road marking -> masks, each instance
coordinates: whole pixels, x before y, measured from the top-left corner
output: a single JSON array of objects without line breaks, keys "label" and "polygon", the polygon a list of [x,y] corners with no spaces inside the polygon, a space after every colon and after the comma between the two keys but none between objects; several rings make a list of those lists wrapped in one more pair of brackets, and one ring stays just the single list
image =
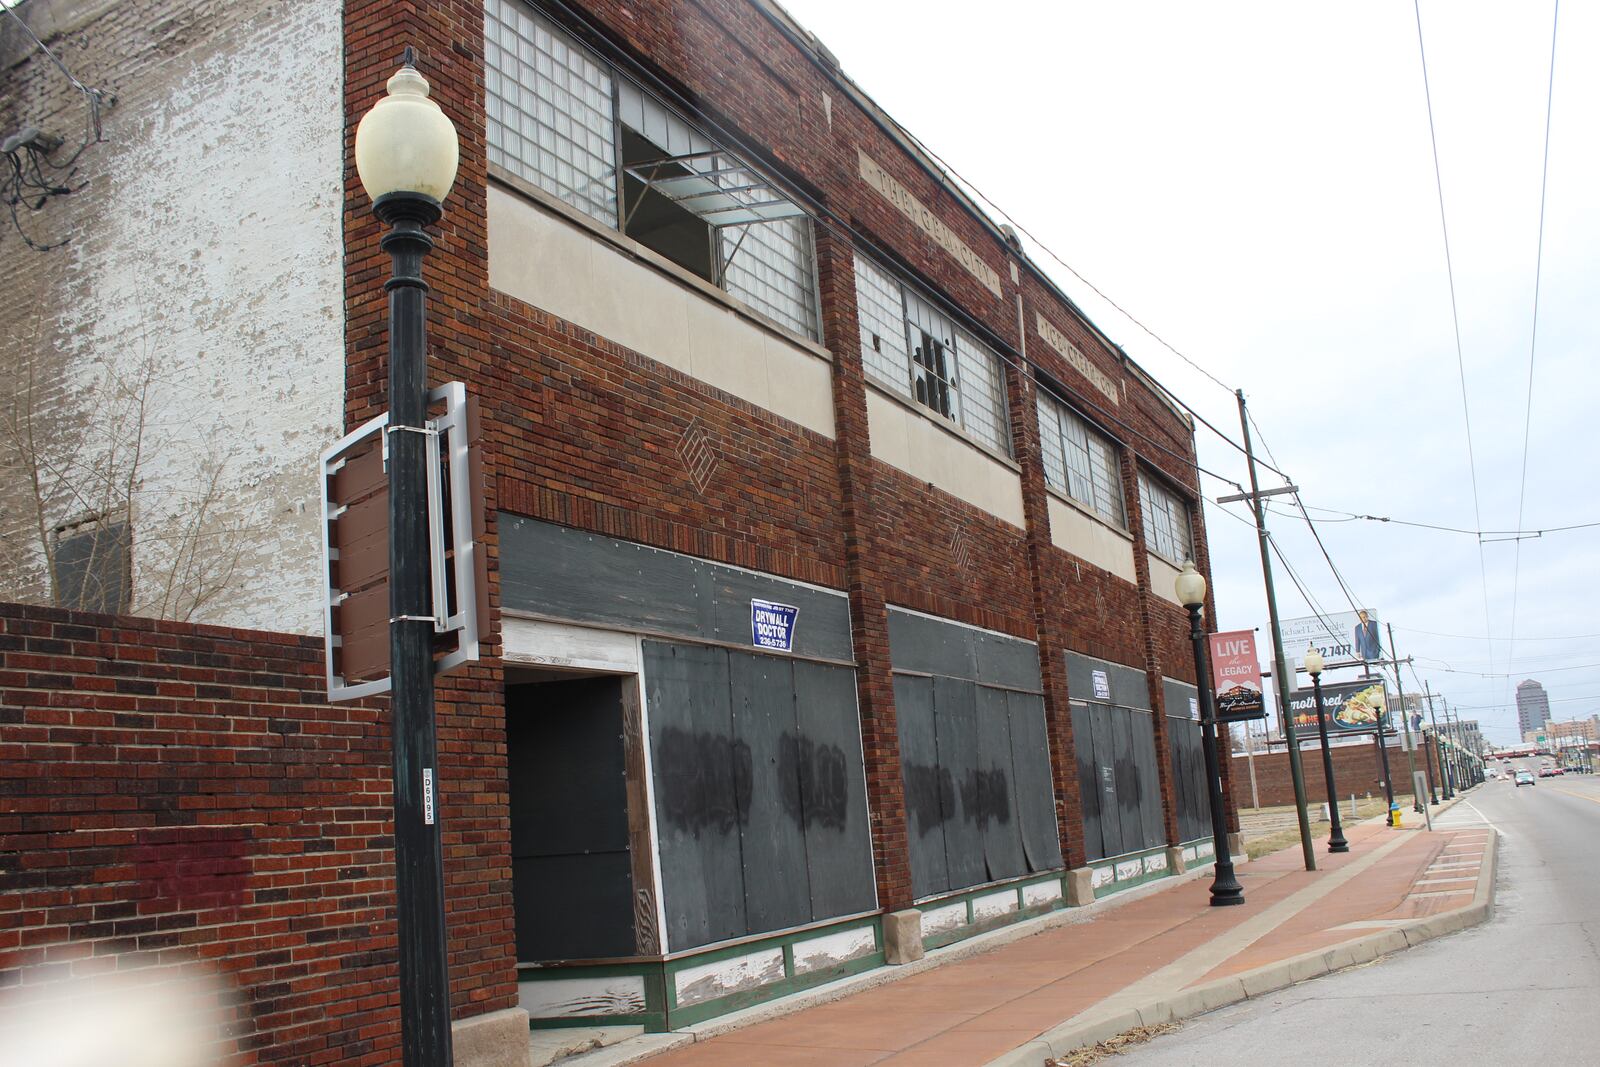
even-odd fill
[{"label": "road marking", "polygon": [[1432,891],[1428,892],[1414,892],[1408,894],[1408,899],[1441,897],[1465,895],[1473,895],[1476,891],[1472,889],[1462,889],[1460,890]]},{"label": "road marking", "polygon": [[1476,813],[1482,821],[1493,829],[1503,837],[1512,837],[1490,820],[1478,809],[1469,801],[1463,800],[1462,803]]},{"label": "road marking", "polygon": [[1552,787],[1556,791],[1593,802],[1600,803],[1600,797],[1595,796],[1557,787]]}]

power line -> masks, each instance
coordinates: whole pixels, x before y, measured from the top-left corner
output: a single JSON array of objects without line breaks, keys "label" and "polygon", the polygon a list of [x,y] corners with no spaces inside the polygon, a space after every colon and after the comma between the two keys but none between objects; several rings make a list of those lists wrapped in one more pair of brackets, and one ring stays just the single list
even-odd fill
[{"label": "power line", "polygon": [[[895,121],[896,128],[942,169],[951,180],[965,188],[974,197],[1032,241],[1051,259],[1065,269],[1141,330],[1215,384],[1230,393],[1236,391],[1151,329],[1096,286],[1024,225],[1018,221],[913,133]],[[1217,427],[1192,406],[1177,396],[1169,394],[1174,402],[1223,441],[1242,454],[1246,452],[1242,444]],[[1274,458],[1270,464],[1257,460],[1258,465],[1266,468],[1288,481],[1287,475],[1277,468]]]},{"label": "power line", "polygon": [[[1540,289],[1542,278],[1542,252],[1545,221],[1551,118],[1553,103],[1553,86],[1559,18],[1559,0],[1555,0],[1553,13],[1551,50],[1547,88],[1546,120],[1542,163],[1540,204],[1527,387],[1517,526],[1522,527],[1526,494],[1527,474],[1535,368]],[[1516,631],[1520,570],[1521,538],[1515,542],[1512,595],[1509,634],[1514,641]],[[1508,669],[1512,649],[1508,649]]]},{"label": "power line", "polygon": [[[1442,177],[1427,66],[1419,0],[1414,0],[1418,44],[1438,197],[1460,384],[1476,524],[1479,529],[1483,527],[1475,458],[1457,300],[1442,184]],[[1491,640],[1490,649],[1491,659],[1493,654],[1492,631],[1485,557],[1481,537],[1478,548],[1486,634]]]},{"label": "power line", "polygon": [[[1482,635],[1465,635],[1437,632],[1405,627],[1396,626],[1396,629],[1405,632],[1431,636],[1465,640],[1487,640]],[[1561,641],[1595,639],[1600,639],[1600,633],[1591,633],[1560,636],[1514,638],[1518,641]]]},{"label": "power line", "polygon": [[[1306,504],[1310,509],[1342,516],[1336,519],[1316,518],[1308,520],[1317,523],[1340,523],[1354,521],[1365,521],[1414,527],[1442,532],[1457,533],[1492,540],[1506,540],[1541,537],[1546,534],[1566,532],[1600,527],[1600,521],[1530,529],[1498,530],[1470,529],[1362,513],[1358,513]],[[1274,510],[1275,514],[1293,517],[1293,513]]]}]

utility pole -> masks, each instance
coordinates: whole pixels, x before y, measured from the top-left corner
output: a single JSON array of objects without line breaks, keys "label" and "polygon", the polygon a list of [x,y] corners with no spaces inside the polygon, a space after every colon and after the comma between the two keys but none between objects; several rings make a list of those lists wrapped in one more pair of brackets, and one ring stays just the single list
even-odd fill
[{"label": "utility pole", "polygon": [[1278,708],[1286,739],[1305,869],[1311,871],[1317,869],[1310,828],[1299,744],[1290,710],[1289,687],[1291,677],[1284,652],[1270,561],[1270,548],[1265,522],[1265,511],[1253,454],[1245,398],[1241,388],[1236,390],[1251,490],[1249,498],[1257,529],[1276,668],[1273,673],[1276,684]]},{"label": "utility pole", "polygon": [[1435,756],[1439,764],[1440,789],[1444,800],[1449,800],[1453,795],[1451,787],[1452,777],[1447,769],[1441,748],[1442,739],[1434,711],[1433,700],[1430,687],[1425,680],[1425,692],[1430,721],[1433,727]]},{"label": "utility pole", "polygon": [[1410,716],[1405,707],[1400,661],[1394,638],[1392,624],[1386,624],[1389,638],[1389,646],[1397,684],[1397,696],[1401,705],[1400,709],[1404,726],[1405,745],[1408,762],[1408,778],[1414,797],[1414,811],[1422,813],[1425,809],[1422,797],[1416,794],[1414,744],[1410,722]]}]

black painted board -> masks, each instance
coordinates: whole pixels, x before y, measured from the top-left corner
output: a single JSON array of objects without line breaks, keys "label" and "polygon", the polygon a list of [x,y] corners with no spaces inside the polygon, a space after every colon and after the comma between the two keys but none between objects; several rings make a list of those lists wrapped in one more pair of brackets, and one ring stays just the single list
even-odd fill
[{"label": "black painted board", "polygon": [[1093,748],[1101,812],[1100,824],[1106,856],[1115,856],[1124,853],[1123,820],[1120,808],[1117,775],[1118,754],[1116,732],[1116,710],[1103,705],[1091,706],[1090,710],[1093,720]]},{"label": "black painted board", "polygon": [[[1072,699],[1113,704],[1126,707],[1149,709],[1150,703],[1145,671],[1074,652],[1068,650],[1065,654],[1068,671],[1068,686]],[[1104,671],[1110,690],[1110,698],[1097,697],[1093,683],[1094,671]]]},{"label": "black painted board", "polygon": [[948,771],[939,766],[934,710],[933,681],[929,678],[895,674],[893,678],[901,762],[907,812],[907,836],[914,897],[921,898],[951,889],[945,842],[945,810],[955,807],[954,786]]},{"label": "black painted board", "polygon": [[1082,830],[1086,857],[1091,860],[1102,858],[1106,855],[1101,816],[1101,792],[1094,750],[1094,718],[1092,706],[1072,701],[1071,713],[1082,813]]},{"label": "black painted board", "polygon": [[811,920],[820,920],[875,909],[876,899],[854,670],[798,660],[793,662],[796,718],[800,740],[797,756],[809,876]]},{"label": "black painted board", "polygon": [[980,777],[976,707],[976,685],[969,681],[936,676],[933,680],[936,740],[939,766],[949,773],[955,788],[945,798],[945,842],[951,889],[961,889],[987,881],[982,828],[979,822],[978,788]]},{"label": "black painted board", "polygon": [[1192,741],[1188,753],[1189,775],[1191,783],[1191,794],[1194,798],[1195,838],[1209,836],[1212,832],[1211,820],[1212,816],[1210,786],[1206,768],[1203,727],[1196,724],[1191,733]]},{"label": "black painted board", "polygon": [[634,928],[621,716],[621,679],[607,678],[509,687],[506,700],[507,752],[515,934],[518,959],[525,962],[630,955],[634,950]]},{"label": "black painted board", "polygon": [[599,679],[507,687],[506,718],[512,856],[628,850],[628,830],[621,708],[621,678]]},{"label": "black painted board", "polygon": [[1124,852],[1136,851],[1144,847],[1144,836],[1141,812],[1141,787],[1139,769],[1134,752],[1133,735],[1133,713],[1123,708],[1109,709],[1114,730],[1117,802],[1122,835],[1121,847]]},{"label": "black painted board", "polygon": [[798,758],[801,743],[797,732],[792,661],[783,657],[729,652],[729,677],[735,769],[749,767],[750,782],[734,791],[741,806],[739,823],[745,911],[748,934],[762,933],[808,923],[811,919],[810,890]]},{"label": "black painted board", "polygon": [[1139,803],[1144,848],[1154,848],[1165,844],[1164,814],[1159,785],[1159,774],[1155,741],[1153,713],[1130,713],[1132,730],[1133,750],[1139,785]]},{"label": "black painted board", "polygon": [[517,956],[518,962],[547,962],[571,959],[601,959],[635,954],[631,860],[626,852],[588,855],[519,856],[511,861]]},{"label": "black painted board", "polygon": [[697,558],[509,514],[500,515],[500,576],[503,607],[576,621],[751,646],[750,599],[763,599],[797,607],[793,654],[844,661],[853,660],[847,599],[845,595],[709,562]]},{"label": "black painted board", "polygon": [[1025,857],[1030,872],[1061,868],[1062,862],[1043,698],[1011,691],[1007,696],[1011,730],[1012,762],[1015,772],[1015,793]]},{"label": "black painted board", "polygon": [[1169,757],[1177,809],[1177,817],[1180,841],[1192,841],[1195,806],[1186,755],[1190,740],[1189,723],[1174,716],[1169,716],[1167,726],[1169,745]]},{"label": "black painted board", "polygon": [[1037,692],[1041,690],[1037,646],[1032,642],[978,630],[971,627],[891,608],[888,615],[892,666],[896,670],[979,681],[995,686]]},{"label": "black painted board", "polygon": [[989,881],[1015,877],[1027,872],[1020,818],[1017,811],[1016,778],[1013,761],[1010,713],[1005,690],[979,686],[976,691],[979,760],[976,781],[977,815],[983,839]]},{"label": "black painted board", "polygon": [[1038,647],[1035,643],[977,630],[970,630],[974,652],[973,661],[976,668],[975,680],[992,686],[1021,689],[1031,692],[1042,692]]},{"label": "black painted board", "polygon": [[749,772],[736,767],[729,699],[728,656],[724,649],[649,641],[642,643],[655,786],[662,886],[668,949],[675,951],[743,935],[747,930],[739,834],[740,786],[749,787]]},{"label": "black painted board", "polygon": [[1190,699],[1197,698],[1198,690],[1193,685],[1168,678],[1163,678],[1164,699],[1166,712],[1169,717],[1179,718],[1190,721],[1197,721],[1191,713]]},{"label": "black painted board", "polygon": [[970,628],[890,608],[888,613],[891,665],[896,671],[908,671],[968,679],[975,679],[977,672]]}]

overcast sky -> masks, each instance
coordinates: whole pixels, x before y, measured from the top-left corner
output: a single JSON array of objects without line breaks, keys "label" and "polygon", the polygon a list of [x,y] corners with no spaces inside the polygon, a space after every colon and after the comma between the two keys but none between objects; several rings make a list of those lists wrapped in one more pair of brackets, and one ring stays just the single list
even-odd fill
[{"label": "overcast sky", "polygon": [[[1301,486],[1307,505],[1469,529],[1518,529],[1553,8],[1550,3],[1425,2],[1421,9],[1454,272],[1482,522],[1475,509],[1415,12],[1401,0],[1309,4],[1148,2],[863,3],[859,0],[785,0],[793,15],[821,38],[865,91],[1036,238],[1024,244],[1101,327],[1188,404],[1238,439],[1236,401],[1049,259],[1051,251],[1228,387],[1243,387],[1277,464]],[[1545,683],[1556,719],[1600,711],[1600,528],[1483,545],[1474,536],[1347,520],[1318,527],[1360,602],[1394,625],[1401,654],[1498,744],[1515,741],[1514,684],[1529,676]],[[1560,11],[1523,530],[1600,521],[1596,434],[1600,185],[1600,6],[1567,3]],[[1206,507],[1222,628],[1267,627],[1259,558],[1243,505]],[[1350,608],[1301,520],[1287,513],[1269,518],[1282,549],[1324,610]],[[1240,453],[1202,429],[1201,464],[1244,481]],[[1278,598],[1285,618],[1311,613],[1281,567]],[[1208,477],[1208,498],[1233,490]]]}]

